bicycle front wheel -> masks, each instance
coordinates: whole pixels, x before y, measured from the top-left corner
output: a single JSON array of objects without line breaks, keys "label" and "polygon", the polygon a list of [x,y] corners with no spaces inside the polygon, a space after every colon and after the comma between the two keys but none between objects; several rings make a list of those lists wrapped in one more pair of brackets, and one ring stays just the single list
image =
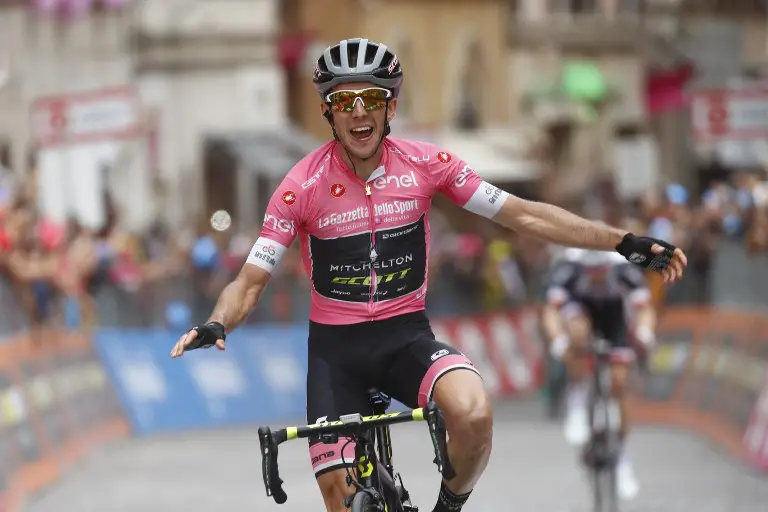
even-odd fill
[{"label": "bicycle front wheel", "polygon": [[593,512],[619,512],[619,506],[616,488],[616,475],[614,466],[598,470],[592,470],[593,496]]},{"label": "bicycle front wheel", "polygon": [[376,512],[378,509],[378,505],[370,494],[364,491],[359,491],[354,497],[351,506],[351,512]]}]

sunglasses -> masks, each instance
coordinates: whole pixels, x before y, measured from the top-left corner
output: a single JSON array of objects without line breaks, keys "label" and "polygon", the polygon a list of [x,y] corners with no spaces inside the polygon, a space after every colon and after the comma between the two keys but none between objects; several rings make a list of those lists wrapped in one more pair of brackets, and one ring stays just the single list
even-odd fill
[{"label": "sunglasses", "polygon": [[353,111],[359,98],[365,110],[370,111],[376,110],[384,107],[392,96],[391,90],[380,88],[368,88],[360,90],[341,90],[330,93],[326,95],[325,100],[330,106],[332,111],[349,113]]}]

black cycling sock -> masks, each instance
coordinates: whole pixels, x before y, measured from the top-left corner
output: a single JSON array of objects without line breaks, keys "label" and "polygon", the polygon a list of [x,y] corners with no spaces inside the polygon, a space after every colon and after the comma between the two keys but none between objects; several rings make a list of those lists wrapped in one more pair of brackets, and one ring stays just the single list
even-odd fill
[{"label": "black cycling sock", "polygon": [[459,512],[468,499],[472,491],[458,496],[448,489],[444,481],[441,481],[441,487],[437,503],[432,512]]}]

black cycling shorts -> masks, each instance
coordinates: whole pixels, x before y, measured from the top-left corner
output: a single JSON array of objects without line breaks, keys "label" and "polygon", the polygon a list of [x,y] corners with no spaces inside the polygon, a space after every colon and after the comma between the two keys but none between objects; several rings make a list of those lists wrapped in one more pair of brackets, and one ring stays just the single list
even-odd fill
[{"label": "black cycling shorts", "polygon": [[612,360],[616,362],[631,362],[635,356],[630,339],[624,303],[617,299],[607,300],[572,300],[563,305],[561,312],[565,318],[572,318],[576,316],[584,316],[589,319],[593,334],[608,341],[612,350]]},{"label": "black cycling shorts", "polygon": [[[424,310],[383,320],[345,325],[327,325],[309,321],[307,399],[307,423],[338,420],[341,415],[356,413],[371,415],[372,411],[367,392],[370,388],[375,387],[411,408],[424,407],[431,398],[435,383],[443,374],[458,369],[466,369],[477,372],[470,360],[455,348],[436,340]],[[339,444],[323,444],[316,438],[310,438],[310,454],[315,475],[350,465],[354,458],[355,445],[340,437]]]}]

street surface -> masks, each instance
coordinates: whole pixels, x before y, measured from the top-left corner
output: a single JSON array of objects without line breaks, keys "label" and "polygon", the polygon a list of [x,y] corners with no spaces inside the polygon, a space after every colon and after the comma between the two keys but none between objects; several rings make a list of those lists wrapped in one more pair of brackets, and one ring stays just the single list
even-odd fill
[{"label": "street surface", "polygon": [[[79,465],[65,480],[28,504],[27,512],[253,512],[291,512],[322,511],[321,500],[310,469],[305,441],[299,440],[281,446],[280,467],[289,501],[280,507],[264,494],[256,428],[183,434],[176,437],[131,440],[104,449]],[[589,496],[584,477],[574,463],[575,455],[562,438],[560,426],[544,420],[539,404],[527,403],[501,406],[497,409],[493,455],[487,472],[465,508],[467,512],[511,511],[530,512],[590,512]],[[633,435],[630,449],[642,487],[640,496],[622,509],[627,512],[764,512],[768,506],[768,477],[760,476],[731,460],[701,439],[682,431],[658,428],[644,428]],[[404,483],[422,512],[430,512],[440,484],[425,423],[394,426],[394,451],[396,467],[403,472]]]}]

